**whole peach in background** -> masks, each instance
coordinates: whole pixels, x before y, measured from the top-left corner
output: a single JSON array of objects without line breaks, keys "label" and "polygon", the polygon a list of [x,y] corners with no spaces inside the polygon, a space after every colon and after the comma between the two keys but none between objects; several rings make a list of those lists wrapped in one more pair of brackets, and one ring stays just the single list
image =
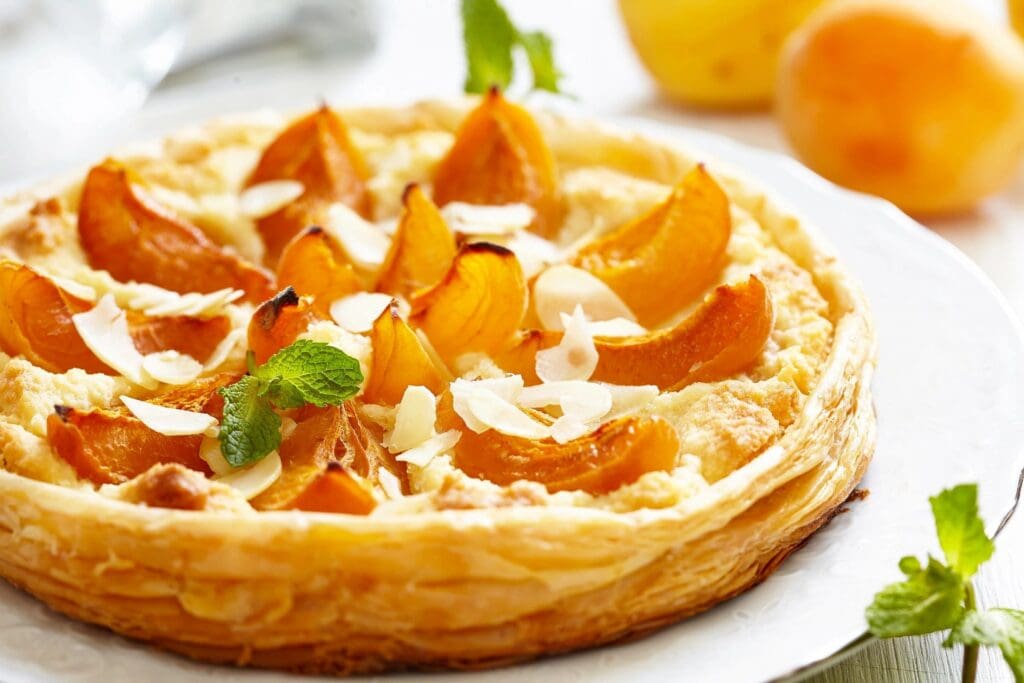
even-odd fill
[{"label": "whole peach in background", "polygon": [[707,107],[744,107],[767,106],[771,100],[779,52],[786,37],[823,0],[620,0],[620,9],[633,44],[643,63],[665,93],[674,100]]},{"label": "whole peach in background", "polygon": [[884,197],[911,212],[932,213],[962,210],[1005,185],[1016,171],[1024,148],[1024,47],[1008,26],[990,22],[954,0],[840,0],[826,4],[789,38],[781,59],[776,92],[777,117],[798,156],[813,170],[842,185]]}]

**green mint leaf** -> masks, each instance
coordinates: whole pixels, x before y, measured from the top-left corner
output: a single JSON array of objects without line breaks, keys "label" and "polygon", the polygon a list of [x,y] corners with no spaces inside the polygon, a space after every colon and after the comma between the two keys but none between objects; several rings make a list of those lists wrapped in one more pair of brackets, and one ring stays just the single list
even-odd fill
[{"label": "green mint leaf", "polygon": [[358,361],[339,349],[325,343],[308,340],[299,340],[277,352],[255,371],[254,376],[263,382],[262,394],[280,409],[296,408],[310,403],[319,407],[340,404],[356,394],[363,379]]},{"label": "green mint leaf", "polygon": [[904,558],[901,562],[901,569],[909,575],[906,581],[892,584],[878,593],[865,612],[871,634],[881,638],[924,634],[951,628],[962,617],[965,588],[961,575],[930,557],[927,566],[913,571],[912,565]]},{"label": "green mint leaf", "polygon": [[912,576],[921,571],[921,564],[918,558],[914,556],[904,556],[899,562],[899,567],[902,572],[909,577]]},{"label": "green mint leaf", "polygon": [[218,391],[224,400],[224,408],[219,437],[222,453],[229,464],[235,467],[241,467],[260,460],[279,446],[281,440],[280,431],[281,419],[262,396],[263,386],[259,379],[252,376],[245,376],[237,382]]},{"label": "green mint leaf", "polygon": [[953,644],[998,646],[1018,683],[1024,682],[1024,611],[1004,608],[996,608],[985,611],[971,611],[954,627],[945,643],[947,647]]},{"label": "green mint leaf", "polygon": [[978,513],[977,496],[977,485],[962,484],[950,489],[945,490],[930,499],[933,514],[940,544],[944,552],[948,565],[958,572],[964,579],[968,579],[975,574],[979,566],[990,558],[994,550],[993,542],[986,536],[983,523]]},{"label": "green mint leaf", "polygon": [[562,76],[554,61],[552,39],[546,34],[538,31],[519,34],[519,41],[527,55],[533,78],[533,88],[556,93],[560,92],[559,81]]},{"label": "green mint leaf", "polygon": [[485,93],[492,85],[505,89],[512,81],[514,65],[513,49],[517,41],[518,33],[505,11],[496,0],[462,0],[461,9],[464,45],[467,63],[467,75],[464,88],[467,93]]}]

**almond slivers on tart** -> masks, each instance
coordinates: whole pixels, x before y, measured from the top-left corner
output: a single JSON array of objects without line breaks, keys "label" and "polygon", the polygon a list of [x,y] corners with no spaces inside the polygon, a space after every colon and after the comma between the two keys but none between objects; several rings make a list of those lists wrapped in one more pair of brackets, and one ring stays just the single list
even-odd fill
[{"label": "almond slivers on tart", "polygon": [[0,575],[65,614],[200,660],[341,675],[410,668],[479,668],[612,642],[701,612],[763,580],[800,543],[829,520],[860,480],[874,449],[875,423],[869,394],[876,342],[863,294],[814,231],[733,169],[667,142],[519,106],[495,91],[479,99],[386,109],[319,109],[293,117],[233,117],[100,162],[74,182],[23,193],[0,202]]}]

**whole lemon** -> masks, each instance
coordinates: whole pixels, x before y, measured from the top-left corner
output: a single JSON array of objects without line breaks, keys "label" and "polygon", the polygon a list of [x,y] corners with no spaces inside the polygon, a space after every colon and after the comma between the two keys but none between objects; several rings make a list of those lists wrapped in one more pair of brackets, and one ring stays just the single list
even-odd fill
[{"label": "whole lemon", "polygon": [[837,0],[825,6],[790,37],[781,58],[776,97],[777,116],[796,153],[813,170],[842,185],[884,197],[910,212],[933,213],[961,210],[1006,184],[1016,170],[1024,147],[1024,48],[1008,26],[992,23],[954,0]]},{"label": "whole lemon", "polygon": [[771,99],[779,52],[786,37],[823,0],[620,0],[619,5],[631,40],[647,69],[667,95],[684,103],[704,106],[737,108],[767,105]]}]

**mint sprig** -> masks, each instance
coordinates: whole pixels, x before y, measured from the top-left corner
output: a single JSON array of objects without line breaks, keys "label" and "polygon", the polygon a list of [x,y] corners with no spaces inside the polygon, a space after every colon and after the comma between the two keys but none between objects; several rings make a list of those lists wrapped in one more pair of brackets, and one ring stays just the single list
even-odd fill
[{"label": "mint sprig", "polygon": [[224,401],[224,414],[219,435],[222,453],[229,464],[235,467],[242,467],[258,461],[279,447],[281,419],[273,408],[287,410],[310,404],[320,407],[340,404],[356,394],[363,379],[358,361],[342,351],[328,344],[309,340],[299,340],[274,354],[263,365],[255,366],[251,353],[247,359],[250,373],[235,383],[218,390]]},{"label": "mint sprig", "polygon": [[995,646],[1000,648],[1018,683],[1024,683],[1024,611],[998,608],[985,611],[977,609],[975,594],[971,581],[980,566],[994,553],[994,540],[986,535],[977,502],[977,486],[964,484],[943,491],[930,499],[937,534],[945,559],[945,564],[932,556],[924,566],[916,557],[908,556],[900,559],[899,568],[908,577],[881,590],[865,612],[870,632],[881,639],[951,630],[943,646],[965,645],[963,681],[974,681],[979,646]]},{"label": "mint sprig", "polygon": [[514,51],[519,46],[525,51],[533,78],[533,88],[558,93],[562,75],[555,65],[551,37],[539,31],[521,32],[512,22],[504,8],[495,0],[462,0],[461,7],[464,46],[467,62],[467,75],[464,88],[467,93],[483,93],[495,85],[505,90],[513,80],[515,65]]}]

